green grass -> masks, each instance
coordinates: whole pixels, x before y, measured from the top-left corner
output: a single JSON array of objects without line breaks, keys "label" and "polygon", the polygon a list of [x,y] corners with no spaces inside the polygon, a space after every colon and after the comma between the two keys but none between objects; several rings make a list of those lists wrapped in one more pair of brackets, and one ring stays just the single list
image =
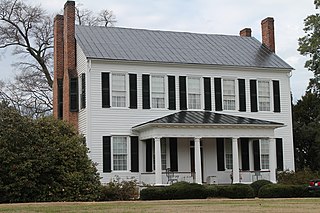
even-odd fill
[{"label": "green grass", "polygon": [[286,212],[290,213],[301,212],[319,212],[319,208],[320,198],[299,198],[295,199],[216,199],[194,200],[181,200],[159,201],[129,201],[107,202],[76,202],[38,203],[16,204],[0,204],[0,212],[10,213],[15,212],[23,213],[38,212],[65,212],[69,213],[96,212],[166,212],[181,212],[185,213],[190,212],[196,213],[201,212],[247,212],[245,213],[254,212]]}]

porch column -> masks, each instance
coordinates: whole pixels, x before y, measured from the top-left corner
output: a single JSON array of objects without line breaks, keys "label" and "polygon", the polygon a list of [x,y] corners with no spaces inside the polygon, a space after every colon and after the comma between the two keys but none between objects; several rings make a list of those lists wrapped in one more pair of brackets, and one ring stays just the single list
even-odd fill
[{"label": "porch column", "polygon": [[157,185],[161,185],[162,183],[162,176],[161,159],[161,149],[160,138],[154,138],[155,144],[155,184]]},{"label": "porch column", "polygon": [[195,169],[196,177],[195,182],[199,184],[202,184],[202,176],[201,163],[201,159],[200,142],[200,138],[194,138],[194,143],[195,159]]},{"label": "porch column", "polygon": [[277,182],[276,179],[276,139],[274,138],[269,138],[269,162],[270,176],[270,180],[272,183],[276,183]]},{"label": "porch column", "polygon": [[232,138],[232,149],[233,165],[233,183],[239,183],[239,164],[238,147],[238,138]]}]

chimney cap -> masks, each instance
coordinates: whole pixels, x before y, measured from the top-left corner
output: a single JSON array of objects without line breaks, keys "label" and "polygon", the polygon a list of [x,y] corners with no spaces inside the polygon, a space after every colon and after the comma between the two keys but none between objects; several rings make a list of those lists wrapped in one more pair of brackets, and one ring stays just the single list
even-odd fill
[{"label": "chimney cap", "polygon": [[266,22],[274,22],[274,18],[272,17],[268,17],[264,19],[261,21],[262,24]]},{"label": "chimney cap", "polygon": [[241,37],[251,37],[251,32],[252,32],[251,28],[245,28],[241,30],[239,34]]},{"label": "chimney cap", "polygon": [[64,8],[68,6],[75,6],[75,1],[71,1],[70,0],[66,1],[66,2],[64,6]]}]

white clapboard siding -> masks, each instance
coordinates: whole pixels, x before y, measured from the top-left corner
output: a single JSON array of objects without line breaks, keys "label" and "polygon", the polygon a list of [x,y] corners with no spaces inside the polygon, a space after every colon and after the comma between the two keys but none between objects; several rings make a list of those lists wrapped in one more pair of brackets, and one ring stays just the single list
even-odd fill
[{"label": "white clapboard siding", "polygon": [[[246,112],[232,111],[224,111],[218,112],[237,116],[241,116],[265,120],[283,123],[285,127],[280,128],[275,131],[275,137],[283,138],[284,146],[284,169],[294,170],[293,148],[290,92],[289,71],[267,69],[237,68],[227,68],[219,66],[187,65],[174,65],[143,63],[111,62],[100,60],[89,60],[90,68],[89,72],[87,60],[84,57],[83,52],[78,50],[78,73],[86,72],[87,80],[87,98],[87,108],[79,112],[79,127],[81,132],[85,134],[88,130],[87,139],[90,144],[90,155],[93,161],[98,163],[97,167],[104,181],[109,181],[113,174],[106,174],[102,172],[102,136],[123,135],[128,136],[132,135],[131,128],[136,125],[144,123],[179,111],[179,76],[190,76],[211,77],[212,105],[212,110],[215,111],[214,94],[214,77],[224,78],[245,79],[246,89]],[[102,108],[101,99],[101,72],[116,73],[133,73],[137,74],[138,104],[138,109],[129,109],[129,90],[127,89],[127,107],[123,108]],[[176,84],[176,110],[160,109],[142,109],[142,74],[159,75],[171,75],[175,76]],[[267,112],[250,112],[250,87],[249,83],[250,79],[261,79],[270,81],[270,85],[272,85],[272,80],[280,80],[281,113]],[[179,170],[188,170],[190,166],[187,164],[189,156],[179,153]],[[204,145],[204,149],[211,150],[210,153],[215,153],[215,145],[208,143]],[[211,162],[216,160],[216,156],[205,155],[205,162]],[[187,146],[182,142],[178,144],[178,151],[187,149]],[[130,171],[118,173],[122,176],[131,176]],[[205,172],[212,173],[216,168],[216,164],[211,169]],[[273,91],[271,86],[270,90],[272,101],[273,96]],[[144,151],[140,149],[140,155],[143,155]],[[273,110],[273,101],[271,102],[271,110]],[[167,95],[166,93],[166,105],[168,104]],[[129,84],[127,75],[127,88]],[[202,100],[204,95],[202,90]],[[236,88],[238,86],[236,80]],[[238,93],[236,97],[238,100]]]}]

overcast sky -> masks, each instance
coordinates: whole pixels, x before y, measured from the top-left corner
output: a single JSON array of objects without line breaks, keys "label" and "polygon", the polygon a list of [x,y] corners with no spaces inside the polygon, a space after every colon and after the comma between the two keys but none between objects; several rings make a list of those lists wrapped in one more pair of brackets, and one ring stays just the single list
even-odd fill
[{"label": "overcast sky", "polygon": [[[82,3],[83,7],[98,12],[102,9],[112,10],[116,16],[117,21],[116,26],[123,27],[178,31],[217,34],[237,35],[242,28],[249,27],[253,30],[252,35],[261,41],[261,20],[267,17],[273,17],[275,20],[275,31],[276,53],[294,68],[291,79],[291,87],[295,101],[303,95],[312,73],[308,71],[304,67],[305,57],[299,55],[297,51],[298,45],[298,38],[304,36],[303,27],[304,27],[303,20],[309,15],[317,12],[314,8],[313,0],[209,0],[77,0],[76,3]],[[10,55],[10,51],[1,54],[0,62],[1,72],[0,79],[4,80],[9,79],[14,75],[10,65],[13,59]],[[50,13],[56,13],[62,10],[66,0],[28,0],[35,4],[41,4]]]}]

